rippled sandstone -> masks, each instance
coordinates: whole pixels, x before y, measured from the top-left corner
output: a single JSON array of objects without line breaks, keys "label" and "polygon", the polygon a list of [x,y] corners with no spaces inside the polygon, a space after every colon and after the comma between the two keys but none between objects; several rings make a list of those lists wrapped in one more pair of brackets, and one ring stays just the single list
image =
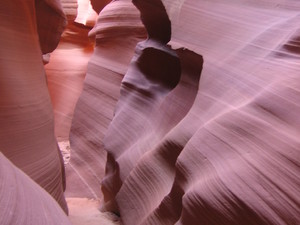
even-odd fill
[{"label": "rippled sandstone", "polygon": [[[69,24],[56,51],[52,53],[46,68],[51,99],[54,108],[56,137],[61,140],[67,140],[70,130],[71,159],[66,168],[67,176],[67,197],[94,198],[93,207],[100,198],[101,210],[118,214],[122,224],[285,224],[298,224],[300,220],[299,197],[300,156],[299,151],[300,120],[299,39],[300,5],[297,1],[265,0],[236,1],[156,0],[112,1],[105,7],[106,1],[84,1],[62,0]],[[58,205],[34,180],[47,190],[49,182],[54,175],[59,198],[48,189],[66,211],[63,195],[63,170],[54,135],[54,121],[43,68],[42,54],[51,51],[56,47],[65,19],[60,9],[55,15],[50,13],[57,1],[32,1],[15,5],[6,2],[0,7],[1,15],[7,19],[0,22],[2,49],[1,53],[0,138],[1,155],[0,186],[0,204],[5,210],[0,211],[0,221],[17,221],[21,215],[27,225],[31,216],[42,224],[69,223]],[[56,31],[50,23],[49,36],[44,32],[47,20],[35,21],[49,5],[51,10],[44,13],[60,25]],[[8,213],[14,208],[30,204],[34,204],[32,210],[15,210],[17,217]],[[87,15],[74,12],[76,4],[88,10]],[[97,20],[88,12],[91,8],[100,13]],[[47,221],[41,215],[55,215],[55,219]],[[68,202],[79,204],[86,201],[73,199]],[[95,47],[87,37],[88,31],[90,37],[95,39]],[[7,9],[16,10],[16,15],[12,16]],[[17,166],[29,175],[32,179],[20,171]],[[91,209],[90,217],[98,210]],[[31,14],[38,7],[36,17]],[[44,54],[44,62],[48,61],[48,55]],[[23,25],[21,30],[17,21]],[[14,187],[14,193],[8,187]],[[17,188],[18,184],[25,190]]]}]

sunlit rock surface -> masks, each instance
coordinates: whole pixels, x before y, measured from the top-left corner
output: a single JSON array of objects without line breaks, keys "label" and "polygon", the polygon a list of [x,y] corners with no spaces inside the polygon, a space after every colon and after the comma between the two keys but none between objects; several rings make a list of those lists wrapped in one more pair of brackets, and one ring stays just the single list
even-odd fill
[{"label": "sunlit rock surface", "polygon": [[[122,42],[99,42],[91,60],[83,92],[76,109],[72,127],[71,140],[82,152],[77,151],[83,159],[89,154],[91,158],[82,160],[90,174],[98,172],[104,161],[98,160],[98,168],[94,167],[95,153],[104,156],[102,143],[109,154],[102,186],[103,194],[102,209],[119,213],[123,224],[295,224],[300,223],[300,182],[299,147],[300,121],[298,116],[300,112],[299,41],[300,4],[296,1],[217,1],[163,1],[172,23],[172,37],[169,43],[176,51],[181,64],[181,76],[178,84],[172,82],[175,68],[151,50],[148,56],[145,52],[147,48],[163,50],[168,39],[151,34],[161,34],[159,25],[166,26],[165,17],[158,1],[133,1],[142,12],[142,19],[148,31],[150,40],[137,44],[135,54],[129,67],[123,62],[124,46]],[[118,30],[118,24],[100,23],[101,15],[96,26],[106,26]],[[92,65],[96,57],[98,62],[104,62],[108,71]],[[121,68],[120,64],[128,69],[124,78],[125,70],[120,70],[119,78],[112,68]],[[141,43],[151,43],[152,37],[162,44],[149,45]],[[109,5],[117,11],[119,0]],[[118,87],[122,78],[120,97]],[[99,39],[106,36],[102,33],[98,33]],[[113,111],[116,98],[120,98]],[[169,75],[165,81],[164,70]],[[94,76],[88,73],[98,74],[97,80]],[[107,126],[112,118],[108,131]]]},{"label": "sunlit rock surface", "polygon": [[86,73],[88,61],[93,52],[93,40],[88,39],[88,33],[90,29],[73,23],[70,21],[63,33],[59,44],[56,50],[50,54],[50,58],[49,63],[45,65],[45,67],[47,78],[47,82],[55,117],[55,133],[58,141],[64,141],[69,139],[69,134],[75,106],[83,87],[83,83]]},{"label": "sunlit rock surface", "polygon": [[92,27],[95,25],[95,22],[98,16],[98,15],[94,10],[92,5],[91,4],[90,0],[78,0],[78,3],[77,16],[75,20],[75,22],[81,24],[85,26]]},{"label": "sunlit rock surface", "polygon": [[67,201],[69,209],[69,218],[72,224],[73,225],[120,225],[119,221],[119,217],[114,214],[110,212],[100,212],[99,209],[99,200],[95,199],[79,198],[67,198]]},{"label": "sunlit rock surface", "polygon": [[[63,192],[65,185],[64,169],[61,155],[59,151],[54,133],[54,124],[52,107],[47,87],[45,71],[43,65],[43,61],[42,54],[52,51],[56,48],[62,31],[66,23],[59,1],[17,1],[13,2],[6,0],[1,2],[0,11],[0,44],[1,48],[0,55],[0,151],[16,166],[24,172],[33,180],[53,196],[53,197],[67,213],[67,208]],[[27,195],[26,191],[31,191],[24,188],[24,193],[15,193],[17,198],[23,198],[18,194]],[[0,201],[6,197],[1,185],[1,192]],[[1,202],[1,214],[6,208],[6,204]],[[22,183],[17,183],[14,181],[13,185],[21,185],[17,188],[22,188]],[[12,203],[18,205],[15,199],[11,199]],[[16,215],[22,207],[15,209]],[[30,224],[28,219],[25,224]],[[25,207],[31,207],[27,205]]]}]

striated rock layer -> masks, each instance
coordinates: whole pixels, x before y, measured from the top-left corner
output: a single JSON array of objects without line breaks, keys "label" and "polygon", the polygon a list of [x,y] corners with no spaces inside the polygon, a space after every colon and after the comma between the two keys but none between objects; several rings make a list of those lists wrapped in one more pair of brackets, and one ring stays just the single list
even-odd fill
[{"label": "striated rock layer", "polygon": [[[60,205],[67,213],[67,208],[63,192],[65,185],[64,169],[61,155],[59,151],[54,133],[54,125],[52,108],[47,86],[45,72],[43,66],[42,54],[54,50],[58,43],[62,30],[66,23],[59,1],[18,1],[14,3],[7,0],[1,2],[0,11],[0,44],[1,48],[0,55],[0,151],[16,166],[23,171],[33,180],[48,192]],[[13,181],[11,188],[21,188],[22,182]],[[24,193],[16,193],[14,197],[19,198],[18,194],[27,195],[26,191],[31,191],[24,187]],[[1,214],[6,208],[6,204],[1,202]],[[5,198],[5,191],[2,191],[2,185],[0,199]],[[16,209],[15,213],[18,214],[22,207]],[[18,204],[13,198],[11,204]],[[25,224],[32,224],[27,221]],[[13,185],[21,185],[16,187]]]},{"label": "striated rock layer", "polygon": [[11,224],[16,225],[30,225],[34,224],[51,225],[71,225],[66,214],[63,211],[57,203],[47,192],[34,182],[22,171],[16,167],[0,152],[0,203],[0,225],[7,225]]},{"label": "striated rock layer", "polygon": [[[183,1],[132,1],[140,11],[141,19],[148,33],[148,39],[141,42],[141,38],[133,40],[117,38],[112,34],[124,33],[122,23],[106,22],[120,10],[125,14],[131,12],[122,9],[123,4],[131,4],[127,1],[113,1],[101,12],[92,34],[96,34],[97,46],[89,64],[83,92],[77,105],[71,131],[71,141],[76,149],[77,168],[81,168],[81,177],[89,177],[83,182],[89,189],[89,195],[97,197],[104,157],[103,146],[107,153],[106,171],[102,183],[103,198],[102,209],[118,213],[123,224],[219,224],[300,224],[300,139],[300,112],[299,41],[300,3],[292,0],[284,1],[258,0],[242,1],[230,0],[225,3],[219,0],[205,1]],[[113,109],[118,97],[118,102],[114,111]],[[134,56],[132,50],[136,44]],[[133,57],[129,65],[129,56]]]},{"label": "striated rock layer", "polygon": [[84,82],[84,86],[74,112],[70,134],[71,154],[71,159],[68,165],[67,170],[69,186],[68,187],[68,196],[73,197],[101,198],[101,188],[100,190],[101,180],[103,177],[106,158],[106,153],[103,149],[102,139],[112,118],[115,105],[119,96],[119,89],[120,83],[126,71],[132,57],[135,45],[139,41],[145,38],[145,30],[139,18],[139,11],[128,1],[114,1],[105,7],[100,13],[95,26],[88,35],[95,38],[95,49],[87,67],[87,73]]}]

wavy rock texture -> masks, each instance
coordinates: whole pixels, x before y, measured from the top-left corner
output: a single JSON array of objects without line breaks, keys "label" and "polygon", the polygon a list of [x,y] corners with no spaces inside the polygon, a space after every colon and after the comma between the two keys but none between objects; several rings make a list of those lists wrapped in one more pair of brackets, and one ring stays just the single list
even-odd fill
[{"label": "wavy rock texture", "polygon": [[61,0],[61,3],[64,13],[66,16],[69,22],[70,21],[74,21],[77,16],[78,1],[76,0]]},{"label": "wavy rock texture", "polygon": [[[136,1],[132,1],[141,12],[141,19],[148,33],[148,38],[145,42],[140,34],[142,26],[129,1],[113,1],[101,11],[96,24],[90,35],[96,37],[96,47],[89,64],[83,90],[76,107],[70,137],[73,150],[71,168],[78,184],[71,194],[95,197],[102,197],[99,188],[101,184],[103,194],[102,209],[114,212],[120,215],[123,224],[187,224],[300,224],[300,158],[299,149],[300,121],[298,116],[300,112],[299,41],[300,3],[292,0],[284,1],[258,0],[240,1],[232,0],[226,1],[162,0],[168,15],[160,1]],[[104,159],[106,155],[104,148],[107,152],[107,163],[103,180]]]},{"label": "wavy rock texture", "polygon": [[[225,3],[217,1],[164,1],[168,11],[173,13],[173,35],[170,43],[174,46],[185,46],[191,50],[182,49],[177,51],[181,62],[182,71],[179,83],[173,82],[174,74],[172,63],[163,61],[172,53],[164,54],[164,44],[169,39],[155,35],[158,23],[155,19],[165,20],[160,7],[157,11],[158,16],[149,18],[149,9],[156,9],[147,1],[133,1],[139,8],[150,39],[137,45],[136,53],[122,82],[121,93],[114,116],[104,139],[104,145],[108,153],[108,161],[102,187],[104,198],[103,209],[120,213],[123,224],[296,224],[300,223],[299,142],[300,84],[299,75],[299,3],[292,1],[249,1],[241,2],[232,0]],[[201,74],[202,59],[200,53],[204,58],[204,66]],[[198,87],[200,72],[201,79]]]},{"label": "wavy rock texture", "polygon": [[0,152],[0,203],[0,224],[5,225],[11,224],[18,225],[30,225],[34,224],[53,225],[71,225],[66,215],[54,199],[43,189],[22,171],[16,167]]},{"label": "wavy rock texture", "polygon": [[[52,50],[57,46],[60,34],[65,24],[65,19],[58,1],[18,1],[13,3],[7,0],[1,2],[0,11],[0,31],[1,35],[0,40],[1,49],[0,56],[0,74],[1,72],[0,84],[0,151],[16,166],[27,174],[32,179],[52,195],[67,213],[67,208],[63,193],[64,185],[64,169],[61,155],[59,151],[54,133],[54,125],[52,108],[46,82],[45,72],[43,67],[42,54]],[[1,192],[1,198],[5,197],[5,192]],[[14,181],[14,185],[23,185]],[[45,28],[45,21],[49,27]]]},{"label": "wavy rock texture", "polygon": [[76,106],[72,123],[70,136],[71,152],[71,160],[67,167],[68,181],[68,197],[75,197],[99,198],[102,196],[100,187],[104,172],[106,157],[106,153],[103,149],[102,139],[112,118],[115,105],[119,96],[119,91],[120,83],[125,73],[133,55],[134,48],[137,42],[145,38],[145,30],[140,20],[138,10],[132,5],[130,1],[114,1],[103,9],[99,15],[97,22],[94,28],[90,31],[89,36],[95,38],[96,44],[94,52],[88,64],[86,76],[84,82],[84,87]]}]

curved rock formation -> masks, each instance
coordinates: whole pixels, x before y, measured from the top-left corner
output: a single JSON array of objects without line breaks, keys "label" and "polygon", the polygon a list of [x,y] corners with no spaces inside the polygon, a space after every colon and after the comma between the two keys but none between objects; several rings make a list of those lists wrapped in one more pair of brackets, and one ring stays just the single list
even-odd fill
[{"label": "curved rock formation", "polygon": [[58,42],[65,27],[67,23],[65,15],[63,11],[59,0],[35,0],[35,6],[36,22],[40,45],[43,54],[51,53],[57,46]]},{"label": "curved rock formation", "polygon": [[[35,1],[18,1],[14,3],[7,1],[1,2],[0,13],[0,43],[1,47],[0,60],[0,151],[16,166],[27,174],[32,179],[52,195],[67,213],[67,208],[63,192],[64,187],[65,189],[64,170],[61,155],[57,146],[54,130],[53,113],[46,82],[45,72],[43,67],[42,54],[52,50],[57,46],[61,32],[65,24],[65,19],[58,1]],[[1,198],[6,193],[1,192]],[[18,185],[22,185],[22,183],[12,183]],[[44,25],[48,25],[46,30]]]},{"label": "curved rock formation", "polygon": [[[173,67],[164,67],[160,64],[163,60],[152,51],[144,56],[146,48],[138,44],[136,54],[122,82],[120,98],[112,121],[104,139],[104,145],[108,153],[108,162],[102,188],[104,195],[104,209],[113,211],[120,214],[123,224],[296,224],[300,222],[299,139],[300,124],[297,116],[300,112],[300,86],[298,62],[299,57],[298,26],[300,18],[299,9],[300,5],[294,1],[277,2],[265,1],[248,1],[244,5],[234,0],[224,3],[217,1],[185,1],[181,6],[178,20],[173,25],[172,46],[187,46],[196,53],[181,49],[181,60],[186,62],[186,76],[191,82],[188,104],[182,110],[178,102],[183,90],[174,93],[180,86],[181,82],[171,91],[164,83],[164,75],[155,76],[163,71],[170,69],[168,79],[171,79]],[[140,6],[134,1],[141,11],[142,19],[147,29],[149,15],[143,13],[143,9],[149,9],[148,1],[141,1]],[[204,55],[204,66],[199,87],[197,86],[201,69],[202,58],[195,53]],[[152,23],[155,18],[150,18],[150,28]],[[165,1],[166,6],[171,5],[169,1]],[[168,38],[160,43],[166,43]]]},{"label": "curved rock formation", "polygon": [[0,225],[6,225],[10,224],[19,225],[30,225],[34,224],[51,225],[71,225],[66,215],[54,199],[44,190],[22,171],[16,167],[0,152],[0,210]]},{"label": "curved rock formation", "polygon": [[[300,167],[299,141],[300,121],[298,116],[300,112],[299,41],[300,4],[293,0],[276,0],[222,1],[218,0],[204,1],[186,0],[132,1],[139,10],[148,35],[147,39],[137,11],[129,0],[112,1],[102,10],[90,35],[96,39],[95,51],[89,62],[83,89],[75,110],[70,137],[72,148],[72,157],[68,169],[69,195],[75,197],[101,198],[100,185],[103,193],[102,209],[119,214],[123,224],[188,224],[300,224],[300,185],[299,181]],[[102,6],[96,4],[92,1],[98,12]],[[107,163],[104,171],[106,156]]]},{"label": "curved rock formation", "polygon": [[100,13],[95,26],[88,35],[95,38],[96,44],[94,52],[88,64],[87,73],[84,82],[84,87],[75,109],[70,135],[71,153],[71,159],[67,168],[68,180],[68,196],[73,197],[78,197],[99,198],[102,196],[100,187],[104,172],[106,158],[106,154],[103,148],[102,140],[109,124],[112,118],[115,105],[119,96],[119,91],[120,83],[126,71],[132,57],[134,48],[137,42],[145,38],[145,30],[139,18],[139,11],[128,1],[114,1],[105,7]]},{"label": "curved rock formation", "polygon": [[66,16],[68,21],[74,21],[77,15],[78,1],[76,0],[60,0],[64,13]]},{"label": "curved rock formation", "polygon": [[150,39],[156,40],[164,44],[166,44],[170,41],[171,37],[171,21],[170,21],[165,8],[161,0],[154,0],[150,1],[148,0],[144,1],[138,0],[132,0],[133,4],[139,9],[141,16],[141,20],[143,23],[147,31],[148,35]]},{"label": "curved rock formation", "polygon": [[47,78],[47,83],[54,112],[55,124],[55,134],[58,141],[65,141],[69,139],[69,134],[75,106],[83,87],[83,83],[86,73],[88,61],[93,52],[93,41],[88,38],[88,33],[90,29],[81,25],[75,24],[73,20],[69,22],[63,33],[57,49],[51,54],[49,62],[45,67]]}]

